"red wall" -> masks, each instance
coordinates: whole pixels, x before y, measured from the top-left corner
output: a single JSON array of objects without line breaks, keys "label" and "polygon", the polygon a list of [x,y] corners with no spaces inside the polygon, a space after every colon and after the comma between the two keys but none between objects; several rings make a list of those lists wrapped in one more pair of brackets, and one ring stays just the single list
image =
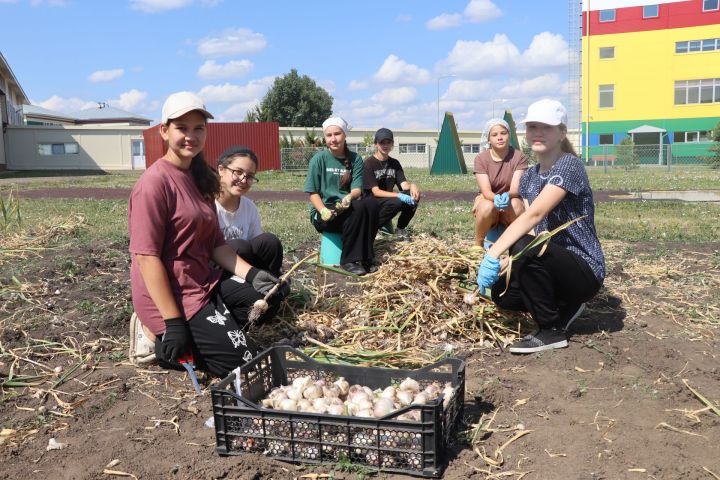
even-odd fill
[{"label": "red wall", "polygon": [[[663,29],[682,28],[711,25],[720,23],[720,11],[702,12],[703,0],[689,0],[663,4],[659,4],[659,17],[644,19],[642,17],[643,7],[628,7],[616,9],[616,21],[599,23],[599,10],[591,10],[590,15],[590,35],[597,35],[624,33]],[[582,24],[583,36],[587,35],[587,12],[583,12]]]},{"label": "red wall", "polygon": [[[214,168],[218,158],[227,147],[237,145],[245,145],[252,149],[258,157],[258,170],[280,170],[279,124],[275,122],[241,123],[219,123],[209,122],[208,127],[208,136],[204,151],[205,160]],[[146,129],[143,134],[145,145],[146,168],[163,156],[167,148],[159,133],[160,124]]]}]

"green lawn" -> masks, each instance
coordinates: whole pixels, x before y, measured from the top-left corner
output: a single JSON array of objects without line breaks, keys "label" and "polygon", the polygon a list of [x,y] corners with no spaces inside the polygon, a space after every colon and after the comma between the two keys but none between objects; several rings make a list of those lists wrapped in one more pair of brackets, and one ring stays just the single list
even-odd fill
[{"label": "green lawn", "polygon": [[[596,212],[596,223],[600,239],[607,240],[676,242],[699,243],[720,241],[720,204],[654,201],[650,202],[611,202],[598,204]],[[72,241],[79,246],[89,245],[105,239],[127,244],[127,203],[123,201],[95,200],[24,200],[20,202],[23,227],[31,229],[55,219],[59,223],[71,214],[81,214],[86,220],[86,224]],[[306,202],[258,202],[264,229],[278,234],[288,251],[319,238],[309,222]],[[469,211],[470,205],[463,202],[434,202],[423,204],[411,225],[415,232],[426,232],[441,238],[457,236],[468,239],[473,238],[473,222]],[[16,229],[17,225],[11,224],[8,231]]]},{"label": "green lawn", "polygon": [[[606,171],[599,167],[591,167],[587,169],[591,184],[595,191],[614,190],[634,191],[659,190],[703,190],[720,188],[720,169],[712,169],[702,166],[676,166],[670,171],[664,168],[643,168],[629,171],[611,168]],[[1,172],[0,179],[19,179],[16,188],[28,189],[47,188],[51,185],[55,188],[80,187],[113,188],[131,188],[137,180],[140,172],[121,172],[115,173],[93,172],[81,172],[78,176],[68,179],[62,177],[72,173],[66,171],[34,172]],[[408,178],[419,185],[422,191],[475,191],[477,187],[472,174],[460,175],[429,175],[427,169],[409,168],[406,172]],[[284,191],[302,190],[305,172],[266,171],[258,174],[260,181],[252,189]],[[6,191],[11,187],[12,183],[0,183],[0,191]],[[33,179],[38,176],[55,177],[61,178],[46,180]]]}]

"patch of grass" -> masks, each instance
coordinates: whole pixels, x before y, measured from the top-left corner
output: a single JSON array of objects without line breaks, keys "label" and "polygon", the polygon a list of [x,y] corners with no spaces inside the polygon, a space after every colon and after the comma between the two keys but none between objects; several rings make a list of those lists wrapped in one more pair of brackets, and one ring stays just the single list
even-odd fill
[{"label": "patch of grass", "polygon": [[82,300],[78,305],[78,309],[83,313],[87,315],[89,315],[94,313],[99,310],[97,309],[99,308],[97,304],[89,300]]},{"label": "patch of grass", "polygon": [[79,265],[78,265],[72,260],[68,259],[62,263],[61,268],[62,271],[65,276],[73,278],[77,276],[81,269]]}]

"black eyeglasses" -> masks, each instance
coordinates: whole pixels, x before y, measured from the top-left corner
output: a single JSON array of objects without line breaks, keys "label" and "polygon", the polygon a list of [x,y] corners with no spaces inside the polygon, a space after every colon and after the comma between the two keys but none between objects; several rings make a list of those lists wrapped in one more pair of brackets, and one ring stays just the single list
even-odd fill
[{"label": "black eyeglasses", "polygon": [[251,185],[259,182],[258,178],[246,172],[241,169],[233,169],[225,166],[224,168],[232,173],[233,177],[240,181],[244,181]]}]

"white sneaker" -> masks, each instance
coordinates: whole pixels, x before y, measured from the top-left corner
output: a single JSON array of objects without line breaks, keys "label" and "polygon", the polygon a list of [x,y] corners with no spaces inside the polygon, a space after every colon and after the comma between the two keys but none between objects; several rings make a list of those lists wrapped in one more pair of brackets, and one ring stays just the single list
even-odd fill
[{"label": "white sneaker", "polygon": [[142,324],[139,320],[136,313],[134,311],[130,320],[130,344],[128,357],[131,363],[137,366],[151,363],[156,360],[155,351],[155,343],[147,337],[143,329]]}]

